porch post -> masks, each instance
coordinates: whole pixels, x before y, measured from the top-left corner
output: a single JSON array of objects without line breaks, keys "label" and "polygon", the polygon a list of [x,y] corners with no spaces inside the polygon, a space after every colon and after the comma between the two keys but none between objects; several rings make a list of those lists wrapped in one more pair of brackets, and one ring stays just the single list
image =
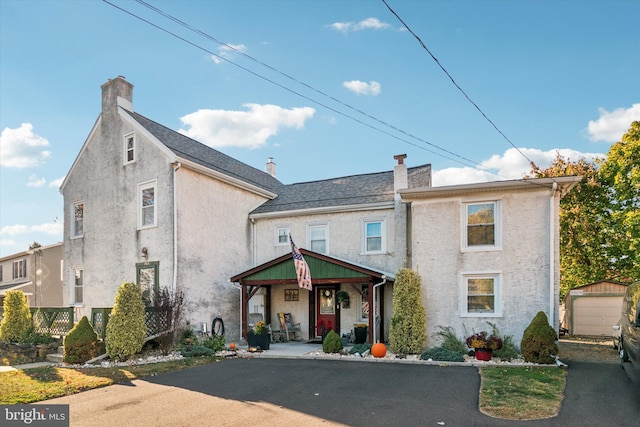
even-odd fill
[{"label": "porch post", "polygon": [[373,281],[370,279],[368,283],[368,303],[369,307],[368,326],[368,340],[367,340],[370,344],[374,344],[373,341],[373,336],[375,324],[375,308],[373,304],[373,294],[374,290],[373,285]]},{"label": "porch post", "polygon": [[247,325],[247,311],[246,309],[248,301],[247,296],[247,285],[245,285],[243,281],[242,284],[242,301],[240,309],[241,317],[241,337],[246,339]]}]

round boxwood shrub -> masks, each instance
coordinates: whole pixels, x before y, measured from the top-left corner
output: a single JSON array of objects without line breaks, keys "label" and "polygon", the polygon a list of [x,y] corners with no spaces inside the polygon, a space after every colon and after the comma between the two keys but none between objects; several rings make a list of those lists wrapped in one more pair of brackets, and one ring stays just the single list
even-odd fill
[{"label": "round boxwood shrub", "polygon": [[109,357],[115,360],[127,360],[141,350],[143,346],[146,333],[146,327],[144,318],[145,310],[140,287],[132,282],[124,282],[119,288],[116,297],[114,306],[106,328],[106,350]]},{"label": "round boxwood shrub", "polygon": [[9,342],[16,342],[20,341],[28,334],[32,324],[32,319],[27,296],[21,290],[11,290],[6,292],[3,304],[4,316],[0,324],[0,339]]},{"label": "round boxwood shrub", "polygon": [[81,364],[98,356],[100,350],[98,337],[95,331],[89,322],[86,316],[83,316],[79,322],[71,329],[64,339],[64,350],[63,359],[64,363]]},{"label": "round boxwood shrub", "polygon": [[555,358],[551,355],[558,355],[557,335],[555,330],[549,324],[548,319],[545,313],[540,310],[530,324],[525,330],[521,342],[521,351],[525,361],[527,362],[545,364],[551,364],[555,362]]},{"label": "round boxwood shrub", "polygon": [[331,330],[326,336],[324,340],[322,345],[324,353],[336,353],[340,352],[343,348],[342,340],[339,336],[335,331]]}]

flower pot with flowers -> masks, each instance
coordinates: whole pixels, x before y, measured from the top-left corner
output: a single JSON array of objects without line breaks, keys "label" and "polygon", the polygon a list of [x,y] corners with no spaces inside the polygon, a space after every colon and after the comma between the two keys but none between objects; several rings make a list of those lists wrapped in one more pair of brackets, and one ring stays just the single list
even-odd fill
[{"label": "flower pot with flowers", "polygon": [[318,336],[321,336],[323,343],[326,336],[332,329],[332,323],[330,320],[326,322],[323,321],[325,320],[320,320],[316,326],[316,332]]},{"label": "flower pot with flowers", "polygon": [[474,349],[475,356],[477,360],[482,360],[486,361],[491,359],[493,350],[498,350],[502,348],[502,339],[485,331],[481,331],[466,338],[466,345],[470,348]]},{"label": "flower pot with flowers", "polygon": [[259,321],[254,325],[249,325],[250,327],[247,332],[247,343],[250,348],[258,348],[258,347],[262,350],[268,350],[270,346],[270,338],[268,329],[264,321]]}]

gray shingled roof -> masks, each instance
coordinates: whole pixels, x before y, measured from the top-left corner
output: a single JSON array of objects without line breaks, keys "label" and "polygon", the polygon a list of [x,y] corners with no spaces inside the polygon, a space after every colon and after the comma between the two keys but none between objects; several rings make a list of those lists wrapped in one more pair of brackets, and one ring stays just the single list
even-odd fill
[{"label": "gray shingled roof", "polygon": [[[263,204],[250,213],[257,214],[279,212],[300,209],[305,209],[366,204],[384,202],[392,202],[394,198],[394,174],[392,170],[384,172],[349,176],[324,180],[285,185],[278,193],[278,197]],[[430,186],[431,166],[428,164],[408,169],[409,188]]]},{"label": "gray shingled roof", "polygon": [[[125,110],[135,120],[175,154],[180,157],[214,170],[278,194],[276,198],[265,203],[253,211],[252,214],[278,212],[291,210],[390,202],[394,200],[394,171],[349,176],[324,180],[285,185],[267,173],[252,167],[201,143],[155,122],[137,113]],[[430,186],[431,166],[428,164],[408,169],[409,188],[413,188]]]},{"label": "gray shingled roof", "polygon": [[135,112],[127,111],[136,121],[168,148],[178,156],[211,169],[241,180],[277,194],[283,186],[281,182],[267,173],[250,166],[186,136],[157,123]]}]

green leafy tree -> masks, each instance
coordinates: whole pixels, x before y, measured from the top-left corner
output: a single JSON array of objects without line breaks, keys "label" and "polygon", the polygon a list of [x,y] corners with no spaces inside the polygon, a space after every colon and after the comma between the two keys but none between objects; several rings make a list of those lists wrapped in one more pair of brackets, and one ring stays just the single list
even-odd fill
[{"label": "green leafy tree", "polygon": [[392,301],[394,313],[391,319],[389,341],[390,349],[393,353],[400,354],[418,354],[421,352],[426,340],[426,314],[421,295],[421,279],[418,273],[406,268],[404,268],[398,271],[394,284]]},{"label": "green leafy tree", "polygon": [[573,161],[558,154],[549,168],[542,170],[532,167],[532,173],[535,178],[572,175],[583,176],[582,181],[560,201],[560,244],[561,298],[572,288],[603,279],[630,282],[640,276],[640,261],[637,254],[640,249],[640,122],[633,122],[630,130],[623,136],[622,141],[611,146],[606,159],[599,159],[591,163],[583,159]]},{"label": "green leafy tree", "polygon": [[130,282],[124,282],[119,288],[116,297],[113,309],[107,325],[105,341],[107,353],[111,359],[120,360],[126,360],[130,358],[142,349],[146,332],[146,327],[144,318],[145,314],[145,308],[142,298],[142,293],[139,286]]},{"label": "green leafy tree", "polygon": [[640,217],[640,121],[635,121],[619,142],[610,147],[607,157],[600,169],[600,178],[609,191],[611,201],[610,210],[611,220],[607,235],[608,239],[608,254],[612,262],[612,276],[621,281],[633,281],[640,278]]},{"label": "green leafy tree", "polygon": [[4,316],[0,324],[0,339],[11,342],[21,341],[29,332],[32,326],[32,319],[27,296],[21,290],[11,290],[6,292],[3,304]]}]

